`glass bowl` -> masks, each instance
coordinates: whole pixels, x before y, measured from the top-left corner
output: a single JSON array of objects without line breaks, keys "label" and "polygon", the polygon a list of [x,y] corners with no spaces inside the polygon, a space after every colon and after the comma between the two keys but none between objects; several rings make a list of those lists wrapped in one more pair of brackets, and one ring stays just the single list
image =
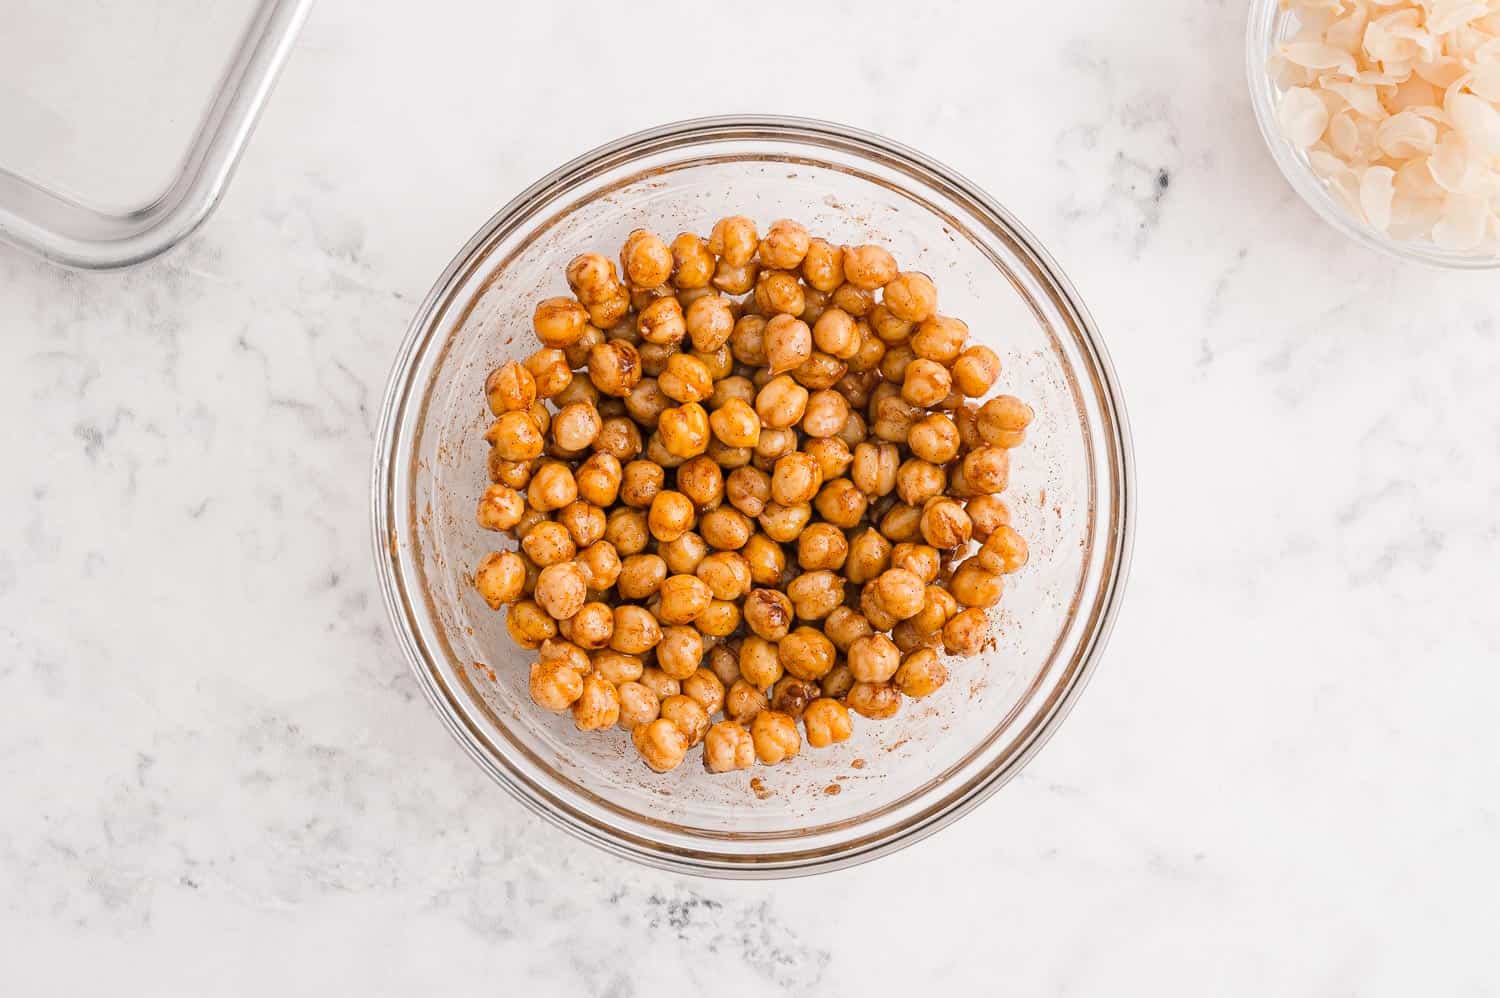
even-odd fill
[{"label": "glass bowl", "polygon": [[1280,0],[1251,0],[1247,29],[1246,66],[1252,107],[1263,138],[1276,163],[1290,185],[1315,212],[1336,229],[1365,246],[1399,258],[1445,268],[1477,270],[1500,267],[1500,257],[1491,252],[1458,252],[1444,249],[1428,241],[1399,240],[1369,225],[1337,196],[1330,186],[1314,173],[1305,151],[1294,147],[1282,134],[1277,114],[1280,91],[1268,70],[1268,61],[1281,43],[1296,33],[1296,16],[1281,7]]},{"label": "glass bowl", "polygon": [[[1120,599],[1131,539],[1130,446],[1119,391],[1093,323],[1066,278],[1011,215],[968,181],[920,154],[877,136],[817,121],[755,117],[688,121],[629,136],[569,162],[524,192],[486,223],[450,263],[420,308],[398,355],[383,410],[374,470],[373,518],[379,576],[400,646],[445,724],[491,777],[534,811],[598,846],[657,867],[732,878],[789,876],[855,864],[916,841],[973,808],[1017,772],[1062,720],[1098,660]],[[614,254],[632,228],[706,233],[718,216],[793,217],[834,242],[886,244],[904,265],[933,275],[946,313],[967,318],[975,340],[996,348],[1005,365],[1001,386],[1028,399],[1037,415],[1025,446],[1014,455],[1008,501],[1032,554],[994,614],[998,640],[983,656],[952,661],[949,685],[884,722],[857,721],[851,740],[776,766],[712,776],[695,751],[677,771],[657,776],[640,762],[624,731],[586,734],[528,701],[526,672],[534,655],[517,648],[469,582],[471,569],[501,536],[478,528],[473,509],[487,481],[483,382],[490,369],[537,349],[528,321],[537,298],[566,293],[564,265],[583,250]]]}]

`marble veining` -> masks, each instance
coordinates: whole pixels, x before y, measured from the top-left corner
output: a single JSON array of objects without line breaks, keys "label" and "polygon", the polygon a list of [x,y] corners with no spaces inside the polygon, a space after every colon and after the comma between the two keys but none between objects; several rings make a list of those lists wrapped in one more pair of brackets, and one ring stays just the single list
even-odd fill
[{"label": "marble veining", "polygon": [[[1489,994],[1500,988],[1492,935],[1500,919],[1500,741],[1494,596],[1500,552],[1500,374],[1494,277],[1441,273],[1374,257],[1326,227],[1288,189],[1259,142],[1242,79],[1243,4],[780,4],[692,17],[663,2],[591,9],[322,0],[217,215],[175,254],[124,274],[71,274],[0,249],[0,801],[0,990],[7,994],[519,993],[593,996],[931,993],[1328,995]],[[397,655],[373,581],[367,519],[370,448],[389,364],[413,311],[451,254],[498,206],[552,166],[606,139],[668,119],[736,111],[805,113],[876,130],[924,150],[985,186],[1039,236],[1081,290],[1109,342],[1132,415],[1141,491],[1134,575],[1107,659],[1059,735],[1009,788],[955,826],[901,854],[849,872],[773,885],[705,882],[632,867],[557,832],[494,789],[441,728]]]}]

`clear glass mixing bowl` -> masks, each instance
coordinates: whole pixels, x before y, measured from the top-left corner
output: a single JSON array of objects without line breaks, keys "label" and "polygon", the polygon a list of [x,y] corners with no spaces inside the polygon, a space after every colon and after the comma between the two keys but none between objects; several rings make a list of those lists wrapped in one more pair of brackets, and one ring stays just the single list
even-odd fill
[{"label": "clear glass mixing bowl", "polygon": [[[970,810],[1015,774],[1063,718],[1098,660],[1119,601],[1129,553],[1131,511],[1129,439],[1118,388],[1093,323],[1066,278],[1011,215],[968,181],[920,154],[877,136],[818,121],[760,117],[688,121],[629,136],[565,164],[504,207],[458,252],[418,311],[396,361],[377,440],[373,492],[378,571],[396,634],[420,684],[451,731],[486,772],[529,808],[599,846],[639,861],[681,871],[732,877],[787,876],[852,865],[916,841]],[[475,525],[475,500],[486,484],[483,383],[491,368],[536,349],[528,318],[537,298],[566,292],[564,265],[585,249],[613,255],[631,228],[706,233],[716,217],[743,212],[762,222],[791,216],[836,243],[884,243],[904,265],[935,277],[945,313],[961,316],[1004,359],[1003,387],[1028,399],[1038,413],[1025,445],[1014,457],[1008,500],[1032,555],[995,614],[998,644],[980,657],[952,661],[949,685],[884,722],[857,721],[853,738],[828,750],[806,750],[791,763],[718,776],[703,771],[696,753],[677,771],[657,776],[640,763],[625,733],[584,734],[528,701],[526,676],[532,655],[516,647],[468,580],[472,568],[499,538]]]}]

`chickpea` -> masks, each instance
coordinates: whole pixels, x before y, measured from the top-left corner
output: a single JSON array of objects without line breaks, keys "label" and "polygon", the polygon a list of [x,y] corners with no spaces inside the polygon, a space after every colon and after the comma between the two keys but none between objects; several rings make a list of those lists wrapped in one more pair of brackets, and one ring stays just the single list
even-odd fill
[{"label": "chickpea", "polygon": [[491,449],[487,458],[487,468],[491,481],[518,490],[526,487],[530,480],[534,461],[512,461],[505,459],[500,452]]},{"label": "chickpea", "polygon": [[822,484],[821,468],[811,456],[802,452],[796,452],[778,459],[774,468],[771,484],[771,495],[775,503],[787,506],[809,502],[817,493]]},{"label": "chickpea", "polygon": [[600,296],[610,294],[614,285],[618,284],[618,276],[613,263],[608,258],[596,253],[585,253],[575,257],[566,267],[566,278],[571,290],[586,304]]},{"label": "chickpea", "polygon": [[881,599],[878,590],[872,585],[867,585],[860,592],[858,603],[859,610],[877,631],[890,631],[900,624],[901,620],[889,611]]},{"label": "chickpea", "polygon": [[660,716],[660,700],[655,692],[649,687],[637,681],[628,681],[620,684],[617,689],[620,705],[618,721],[619,727],[627,731],[652,722]]},{"label": "chickpea", "polygon": [[763,533],[755,533],[740,550],[740,554],[749,562],[753,583],[762,586],[778,586],[786,567],[785,555],[779,544]]},{"label": "chickpea", "polygon": [[707,585],[695,576],[685,574],[671,575],[662,583],[659,593],[661,602],[657,613],[664,624],[688,624],[707,609],[713,597]]},{"label": "chickpea", "polygon": [[842,700],[855,682],[854,678],[847,665],[839,664],[826,676],[819,683],[824,697]]},{"label": "chickpea", "polygon": [[873,291],[892,281],[897,275],[896,261],[887,250],[872,244],[853,247],[845,247],[843,251],[843,265],[846,282],[860,289]]},{"label": "chickpea", "polygon": [[996,447],[1014,447],[1021,442],[1025,430],[1033,419],[1033,411],[1029,405],[1014,396],[1002,395],[988,401],[979,409],[976,419],[976,427],[980,436],[986,443]]},{"label": "chickpea", "polygon": [[906,442],[914,425],[924,414],[922,409],[907,402],[898,395],[886,395],[872,400],[873,420],[872,429],[875,435],[884,441],[899,444]]},{"label": "chickpea", "polygon": [[528,688],[532,701],[545,709],[559,713],[568,709],[584,694],[584,681],[581,675],[562,661],[538,661],[531,664]]},{"label": "chickpea", "polygon": [[972,537],[973,524],[964,507],[955,500],[940,497],[929,500],[922,508],[919,523],[920,534],[933,548],[952,549],[967,545]]},{"label": "chickpea", "polygon": [[558,348],[543,348],[533,353],[522,364],[532,377],[536,388],[536,396],[540,399],[548,399],[557,395],[568,387],[573,380],[572,370],[565,354]]},{"label": "chickpea", "polygon": [[547,522],[548,514],[528,506],[515,527],[510,530],[511,534],[519,540],[523,541],[537,525]]},{"label": "chickpea", "polygon": [[627,599],[646,599],[657,592],[668,573],[665,561],[656,554],[636,554],[625,559],[620,568],[617,580],[621,597]]},{"label": "chickpea", "polygon": [[767,506],[758,519],[761,530],[774,541],[781,543],[789,543],[795,541],[811,520],[812,508],[809,503],[800,503],[786,506],[773,502]]},{"label": "chickpea", "polygon": [[606,604],[601,602],[589,602],[584,604],[570,622],[571,640],[580,649],[596,651],[607,647],[613,635],[614,622],[612,609]]},{"label": "chickpea", "polygon": [[764,470],[773,469],[775,461],[797,449],[797,436],[795,431],[789,428],[763,428],[761,438],[754,451],[756,466]]},{"label": "chickpea", "polygon": [[737,320],[729,340],[731,351],[736,361],[751,367],[760,368],[767,364],[766,342],[765,333],[767,321],[764,317],[757,315],[744,315]]},{"label": "chickpea", "polygon": [[623,479],[623,472],[618,459],[609,453],[597,452],[582,463],[574,476],[577,495],[581,500],[601,509],[611,506],[619,495]]},{"label": "chickpea", "polygon": [[554,439],[560,446],[573,451],[580,451],[594,443],[602,429],[602,421],[595,406],[589,402],[576,402],[563,407],[553,421],[551,431]]},{"label": "chickpea", "polygon": [[1026,564],[1028,557],[1028,548],[1022,536],[1008,525],[1000,525],[983,544],[975,558],[981,567],[994,574],[1009,574],[1017,571]]},{"label": "chickpea", "polygon": [[907,655],[894,677],[895,686],[905,695],[914,698],[925,697],[935,692],[945,684],[949,673],[932,648],[920,648]]},{"label": "chickpea", "polygon": [[558,620],[566,620],[577,614],[586,602],[587,588],[585,577],[577,565],[571,562],[563,562],[544,567],[539,576],[534,596],[535,600],[548,615]]},{"label": "chickpea", "polygon": [[960,564],[954,572],[950,585],[950,592],[959,603],[967,607],[988,608],[999,602],[1003,592],[1003,579],[1001,575],[987,571],[975,557]]},{"label": "chickpea", "polygon": [[662,443],[670,453],[682,458],[691,458],[702,454],[706,448],[710,433],[708,412],[696,401],[662,411],[658,430]]},{"label": "chickpea", "polygon": [[738,510],[725,507],[719,507],[707,513],[702,517],[699,528],[702,537],[709,546],[720,551],[738,551],[746,544],[754,531],[754,526],[751,520]]},{"label": "chickpea", "polygon": [[688,738],[676,725],[666,718],[659,717],[633,729],[631,734],[633,744],[642,758],[653,771],[660,773],[670,771],[682,762],[690,746]]},{"label": "chickpea", "polygon": [[873,635],[873,629],[867,620],[855,610],[846,606],[841,606],[834,609],[823,622],[824,633],[839,651],[847,653],[854,642],[860,638]]},{"label": "chickpea", "polygon": [[741,646],[739,657],[739,671],[745,682],[760,690],[769,689],[782,676],[783,672],[778,653],[778,647],[775,642],[752,635],[745,638]]},{"label": "chickpea", "polygon": [[662,669],[652,666],[648,666],[643,669],[641,677],[638,681],[649,689],[656,695],[658,702],[669,696],[680,693],[680,681],[669,676]]},{"label": "chickpea", "polygon": [[735,327],[735,316],[729,300],[716,294],[706,294],[695,299],[687,308],[685,315],[685,327],[695,349],[701,351],[716,351],[727,345]]},{"label": "chickpea", "polygon": [[513,551],[487,553],[476,570],[474,580],[475,586],[481,596],[490,607],[497,610],[504,604],[514,602],[522,597],[526,569],[521,557]]},{"label": "chickpea", "polygon": [[769,641],[779,641],[787,635],[793,616],[791,601],[784,593],[773,589],[759,588],[751,590],[746,599],[743,611],[745,622],[753,634]]},{"label": "chickpea", "polygon": [[572,473],[565,464],[556,461],[544,463],[534,475],[527,493],[527,501],[533,508],[549,513],[562,508],[575,501],[578,496],[577,486]]},{"label": "chickpea", "polygon": [[644,668],[643,661],[640,657],[612,650],[602,650],[592,654],[590,661],[593,672],[618,687],[620,684],[639,680],[643,674]]},{"label": "chickpea", "polygon": [[811,391],[829,390],[844,377],[848,369],[848,365],[837,358],[819,351],[814,351],[807,360],[791,372],[793,378],[800,384]]},{"label": "chickpea", "polygon": [[897,493],[901,500],[909,505],[919,505],[941,494],[946,484],[947,477],[942,467],[914,458],[903,463],[899,468],[897,474]]},{"label": "chickpea", "polygon": [[780,374],[797,368],[811,356],[813,351],[813,341],[811,332],[807,324],[791,315],[779,313],[770,318],[764,327],[765,351],[771,374]]},{"label": "chickpea", "polygon": [[606,526],[605,541],[613,545],[617,553],[625,557],[643,552],[649,540],[649,531],[646,514],[638,509],[622,508],[618,507],[608,514]]},{"label": "chickpea", "polygon": [[522,600],[511,605],[507,610],[506,621],[507,630],[513,640],[521,647],[528,650],[536,650],[545,640],[555,637],[557,633],[557,623],[533,600]]},{"label": "chickpea", "polygon": [[811,437],[818,438],[833,438],[841,431],[850,414],[848,403],[838,392],[825,389],[812,393],[806,406],[801,428]]},{"label": "chickpea", "polygon": [[700,535],[692,531],[688,531],[671,541],[658,544],[658,552],[666,562],[670,574],[693,574],[708,552],[707,546]]},{"label": "chickpea", "polygon": [[592,348],[589,353],[587,367],[589,379],[600,392],[609,396],[627,397],[640,381],[643,373],[641,356],[634,346],[622,340],[610,339]]},{"label": "chickpea", "polygon": [[808,704],[801,717],[806,732],[808,744],[816,748],[823,748],[835,743],[847,740],[852,735],[852,724],[848,709],[837,700],[825,696]]},{"label": "chickpea", "polygon": [[972,538],[982,544],[1000,527],[1010,524],[1010,513],[1002,499],[991,495],[981,495],[969,499],[965,505],[972,522]]},{"label": "chickpea", "polygon": [[801,679],[787,674],[773,685],[769,695],[771,710],[785,714],[794,719],[800,719],[807,705],[821,696],[821,687],[815,682]]},{"label": "chickpea", "polygon": [[577,301],[564,297],[547,298],[538,303],[534,311],[532,322],[534,332],[543,345],[550,348],[565,348],[576,342],[589,326],[589,311]]},{"label": "chickpea", "polygon": [[981,397],[988,392],[998,378],[1001,370],[1001,362],[993,350],[980,344],[963,350],[953,363],[952,370],[954,384],[963,395],[973,398]]},{"label": "chickpea", "polygon": [[724,708],[726,693],[724,685],[715,673],[705,668],[699,668],[692,674],[681,681],[682,693],[697,701],[710,718]]},{"label": "chickpea", "polygon": [[915,327],[913,322],[896,316],[886,304],[877,304],[871,308],[866,320],[871,331],[890,348],[906,344],[910,338]]},{"label": "chickpea", "polygon": [[707,637],[720,639],[730,637],[738,631],[741,623],[741,613],[738,604],[729,601],[713,599],[708,606],[693,622],[693,626]]},{"label": "chickpea", "polygon": [[686,695],[679,694],[662,699],[660,706],[660,717],[674,724],[686,737],[690,748],[702,741],[710,725],[709,715],[698,701]]},{"label": "chickpea", "polygon": [[843,570],[845,577],[851,582],[857,585],[873,580],[889,568],[891,555],[891,544],[877,529],[866,529],[853,537],[849,542],[849,551]]},{"label": "chickpea", "polygon": [[621,250],[621,264],[627,281],[633,288],[654,289],[663,284],[671,277],[673,268],[673,254],[665,241],[646,229],[636,229],[629,234]]},{"label": "chickpea", "polygon": [[838,478],[825,484],[816,497],[813,504],[820,516],[831,525],[845,530],[854,528],[862,519],[869,503],[866,497],[848,478]]},{"label": "chickpea", "polygon": [[536,400],[536,384],[531,374],[521,365],[512,361],[494,370],[486,379],[485,390],[489,406],[497,417],[509,411],[526,411]]},{"label": "chickpea", "polygon": [[650,533],[659,541],[672,541],[693,528],[696,521],[694,506],[691,500],[680,492],[664,490],[657,493],[651,501],[648,522]]},{"label": "chickpea", "polygon": [[925,539],[920,531],[923,509],[898,502],[888,510],[879,522],[880,532],[893,543],[909,542],[914,543]]},{"label": "chickpea", "polygon": [[868,496],[877,497],[888,494],[896,488],[899,465],[899,452],[895,444],[880,442],[862,442],[854,448],[851,476],[854,484]]},{"label": "chickpea", "polygon": [[735,266],[721,260],[717,265],[712,282],[713,286],[726,294],[739,295],[750,291],[754,286],[759,273],[759,265],[753,262],[740,266]]},{"label": "chickpea", "polygon": [[597,456],[601,454],[611,457],[618,463],[626,462],[638,456],[642,452],[643,443],[640,431],[633,420],[624,416],[618,416],[604,420],[599,431],[592,444]]},{"label": "chickpea", "polygon": [[828,570],[836,571],[842,567],[848,555],[849,546],[843,531],[828,523],[816,523],[809,526],[797,540],[798,548],[798,563],[805,571]]},{"label": "chickpea", "polygon": [[768,698],[756,687],[743,679],[735,679],[725,696],[724,711],[727,717],[742,724],[751,722],[754,717],[769,706]]},{"label": "chickpea", "polygon": [[748,768],[753,765],[756,757],[753,740],[750,734],[741,724],[730,719],[712,725],[707,731],[704,741],[704,764],[710,772],[721,773]]},{"label": "chickpea", "polygon": [[773,765],[794,757],[800,752],[801,739],[794,719],[786,714],[775,710],[767,710],[758,715],[751,723],[751,733],[757,757],[763,764]]},{"label": "chickpea", "polygon": [[914,455],[933,464],[945,465],[957,456],[960,445],[959,431],[950,417],[935,413],[922,418],[912,426],[908,442]]},{"label": "chickpea", "polygon": [[618,491],[620,500],[630,507],[645,508],[653,506],[662,491],[665,480],[665,473],[661,466],[645,460],[635,460],[624,466]]},{"label": "chickpea", "polygon": [[842,247],[833,245],[822,239],[813,238],[808,240],[801,268],[803,278],[809,286],[825,293],[831,293],[845,281]]},{"label": "chickpea", "polygon": [[759,516],[770,498],[771,477],[759,469],[748,467],[741,467],[731,473],[726,482],[726,497],[731,505],[746,516],[755,517]]},{"label": "chickpea", "polygon": [[873,585],[883,607],[898,620],[904,620],[916,615],[922,609],[925,593],[925,585],[922,579],[905,569],[890,568],[875,579]]},{"label": "chickpea", "polygon": [[[863,320],[875,306],[875,291],[857,287],[847,281],[834,290],[831,300],[832,305],[844,311],[857,320]],[[879,341],[871,332],[865,339]]]},{"label": "chickpea", "polygon": [[527,556],[536,564],[544,568],[571,560],[576,553],[577,548],[565,526],[552,521],[544,521],[535,525],[522,540],[521,545]]},{"label": "chickpea", "polygon": [[818,350],[844,360],[849,360],[858,354],[861,344],[861,335],[853,318],[842,309],[834,307],[825,310],[814,325],[812,332],[814,342]]},{"label": "chickpea", "polygon": [[949,317],[934,315],[922,320],[912,339],[912,346],[917,356],[946,365],[953,365],[963,349],[968,336],[968,325],[961,320]]},{"label": "chickpea", "polygon": [[937,362],[917,357],[906,366],[901,392],[902,398],[913,405],[927,407],[935,406],[947,397],[952,388],[951,377],[947,369]]},{"label": "chickpea", "polygon": [[937,291],[931,279],[924,274],[913,272],[904,272],[897,275],[883,287],[883,303],[896,318],[910,322],[920,322],[936,315],[937,301]]},{"label": "chickpea", "polygon": [[749,263],[758,249],[759,240],[754,221],[743,215],[726,217],[716,222],[711,231],[707,245],[708,251],[733,266],[743,266]]},{"label": "chickpea", "polygon": [[713,510],[722,502],[725,488],[723,474],[719,466],[706,456],[699,456],[688,461],[678,468],[675,477],[677,490],[687,497],[697,509]]},{"label": "chickpea", "polygon": [[834,664],[836,652],[833,643],[819,630],[809,626],[802,626],[788,634],[779,642],[778,650],[779,660],[784,672],[799,679],[812,681],[820,678],[831,670]]},{"label": "chickpea", "polygon": [[963,476],[970,488],[976,493],[987,494],[1002,492],[1008,483],[1009,465],[1009,452],[1005,449],[993,446],[983,446],[967,454],[962,463]]},{"label": "chickpea", "polygon": [[648,439],[643,457],[646,461],[657,464],[667,470],[676,469],[688,459],[674,454],[663,445],[659,431]]},{"label": "chickpea", "polygon": [[947,652],[956,656],[971,657],[980,653],[989,634],[989,621],[983,610],[978,608],[969,608],[961,611],[953,616],[942,629],[943,647]]},{"label": "chickpea", "polygon": [[794,318],[799,317],[807,305],[804,290],[795,273],[779,270],[761,270],[758,276],[754,294],[755,307],[761,314],[769,316],[784,314]]},{"label": "chickpea", "polygon": [[583,573],[591,591],[602,592],[615,585],[621,572],[621,562],[614,545],[605,540],[599,540],[589,546],[576,555],[576,561]]},{"label": "chickpea", "polygon": [[707,287],[715,266],[715,262],[705,240],[691,233],[681,233],[672,241],[671,248],[673,263],[672,281],[678,289],[695,289]]},{"label": "chickpea", "polygon": [[845,703],[851,709],[865,717],[872,719],[887,719],[899,712],[901,701],[900,693],[896,688],[886,683],[856,682],[846,694]]},{"label": "chickpea", "polygon": [[[586,308],[582,313],[585,324],[579,335],[570,343],[562,347],[569,368],[582,368],[587,360],[589,350],[606,340],[605,332],[587,321],[588,315]],[[570,383],[584,384],[588,382],[581,379],[573,379]]]},{"label": "chickpea", "polygon": [[793,270],[801,266],[809,251],[812,241],[805,227],[793,220],[781,219],[774,222],[759,245],[759,254],[763,265],[783,270]]},{"label": "chickpea", "polygon": [[675,297],[665,296],[653,299],[637,316],[637,329],[645,343],[665,346],[676,346],[688,335],[681,305]]},{"label": "chickpea", "polygon": [[525,503],[520,494],[508,486],[493,484],[486,488],[478,504],[476,518],[479,525],[485,529],[499,531],[511,529],[518,523],[525,511]]},{"label": "chickpea", "polygon": [[760,418],[754,409],[742,399],[734,398],[727,401],[710,415],[710,425],[713,433],[721,441],[731,447],[754,447],[759,443],[761,432]]},{"label": "chickpea", "polygon": [[663,640],[663,633],[656,618],[645,608],[632,605],[620,605],[613,608],[613,632],[608,645],[610,649],[624,654],[640,656],[658,647]]},{"label": "chickpea", "polygon": [[821,476],[825,481],[840,477],[846,472],[852,463],[852,454],[847,443],[837,435],[824,438],[815,437],[806,441],[803,450],[817,463]]},{"label": "chickpea", "polygon": [[541,455],[544,445],[544,439],[538,425],[526,411],[508,411],[501,415],[485,433],[485,439],[492,444],[494,451],[507,461],[529,461]]},{"label": "chickpea", "polygon": [[803,418],[809,397],[809,391],[788,375],[783,374],[775,377],[764,386],[757,395],[755,407],[763,426],[779,429],[791,428]]}]

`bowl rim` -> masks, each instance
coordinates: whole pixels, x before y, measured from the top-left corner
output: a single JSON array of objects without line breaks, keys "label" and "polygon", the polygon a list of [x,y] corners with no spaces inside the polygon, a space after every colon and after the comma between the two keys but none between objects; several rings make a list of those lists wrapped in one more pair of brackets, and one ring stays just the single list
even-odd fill
[{"label": "bowl rim", "polygon": [[[527,187],[487,220],[456,253],[417,308],[393,362],[372,455],[371,548],[390,626],[422,691],[450,733],[490,777],[529,810],[566,831],[618,856],[671,872],[730,879],[770,879],[810,875],[855,866],[906,847],[945,827],[988,799],[1027,764],[1056,731],[1086,687],[1106,647],[1122,602],[1133,551],[1135,519],[1135,467],[1131,434],[1119,382],[1096,325],[1071,282],[1026,227],[972,181],[914,149],[875,133],[823,120],[779,115],[725,115],[682,120],[631,133],[573,158]],[[445,699],[437,681],[423,665],[423,655],[406,617],[409,608],[397,576],[398,553],[392,489],[401,423],[414,366],[431,329],[436,307],[452,288],[453,279],[472,264],[474,253],[498,231],[536,207],[537,199],[607,162],[657,148],[665,139],[681,143],[718,138],[742,130],[767,139],[836,141],[864,155],[885,156],[927,175],[925,180],[949,185],[1007,229],[1018,250],[1055,288],[1077,320],[1080,345],[1097,380],[1100,406],[1109,418],[1109,439],[1117,468],[1118,513],[1104,540],[1108,570],[1100,579],[1095,621],[1079,641],[1079,665],[1035,725],[1023,747],[990,771],[972,791],[922,820],[887,831],[878,838],[811,857],[797,857],[766,864],[710,859],[640,841],[638,837],[578,821],[509,776],[505,766],[484,752]]]},{"label": "bowl rim", "polygon": [[1282,9],[1280,0],[1251,0],[1247,14],[1245,67],[1251,106],[1260,135],[1283,177],[1304,202],[1329,225],[1360,244],[1394,258],[1441,269],[1476,271],[1500,268],[1500,254],[1489,256],[1467,255],[1420,242],[1397,240],[1369,226],[1336,201],[1326,184],[1316,176],[1297,150],[1282,136],[1276,114],[1275,95],[1281,92],[1271,79],[1266,63],[1278,41],[1277,25],[1291,13]]}]

